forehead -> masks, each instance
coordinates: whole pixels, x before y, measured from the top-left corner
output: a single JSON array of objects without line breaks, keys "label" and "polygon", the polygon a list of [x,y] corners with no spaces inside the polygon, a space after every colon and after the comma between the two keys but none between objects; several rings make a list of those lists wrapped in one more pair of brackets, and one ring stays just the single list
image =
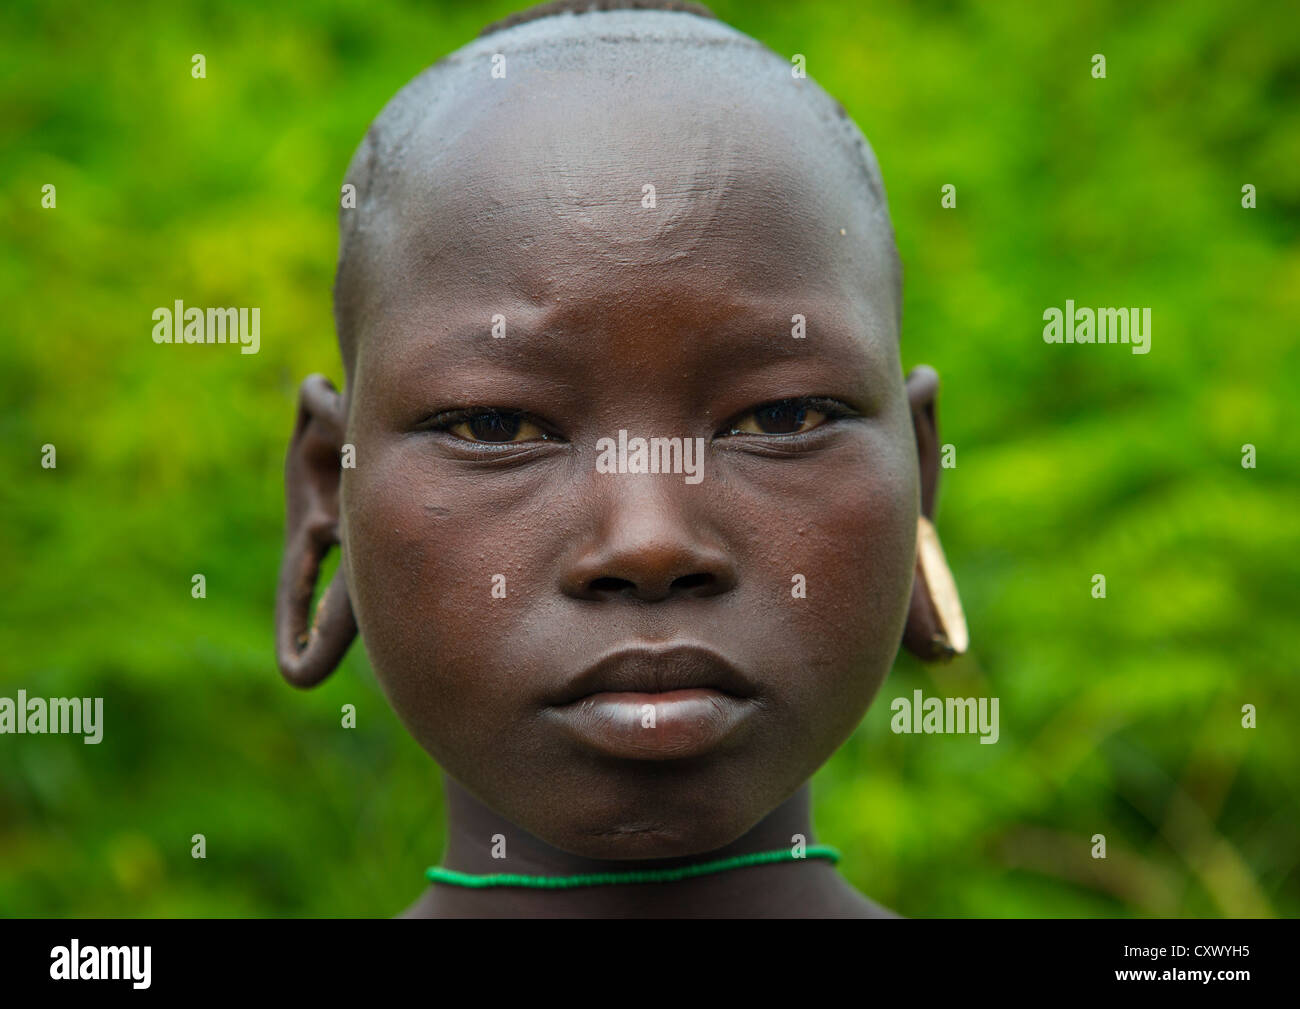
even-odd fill
[{"label": "forehead", "polygon": [[[480,40],[448,74],[443,95],[427,116],[415,116],[385,173],[392,178],[374,224],[366,282],[367,318],[384,320],[385,337],[363,337],[362,349],[393,351],[393,334],[481,328],[493,314],[535,320],[537,306],[554,306],[567,320],[613,318],[610,307],[671,315],[675,325],[715,326],[719,316],[752,316],[787,328],[796,313],[890,349],[897,340],[892,235],[860,162],[828,101],[807,91],[816,85],[792,78],[787,64],[738,35],[725,45],[591,39],[578,48],[511,46],[506,38]],[[494,53],[504,56],[505,78],[491,76]]]}]

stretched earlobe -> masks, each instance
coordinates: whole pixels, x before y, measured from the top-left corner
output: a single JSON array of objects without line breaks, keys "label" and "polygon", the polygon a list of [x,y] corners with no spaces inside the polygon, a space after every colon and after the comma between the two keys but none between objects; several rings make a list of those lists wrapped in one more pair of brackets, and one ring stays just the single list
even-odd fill
[{"label": "stretched earlobe", "polygon": [[287,512],[286,543],[276,595],[276,646],[278,666],[288,682],[299,687],[312,687],[326,678],[339,664],[356,635],[357,630],[343,571],[339,570],[323,594],[313,620],[309,612],[322,561],[331,547],[338,544],[340,460],[344,428],[344,414],[341,397],[325,377],[316,374],[305,379],[300,390],[299,410],[286,461],[285,471]]},{"label": "stretched earlobe", "polygon": [[297,545],[287,546],[280,575],[276,608],[277,657],[280,670],[287,681],[298,687],[313,687],[330,675],[342,660],[356,635],[357,628],[342,573],[338,571],[320,599],[314,618],[309,621],[309,611],[321,563],[331,544],[310,537],[300,537]]},{"label": "stretched earlobe", "polygon": [[903,646],[923,661],[944,661],[965,653],[969,645],[969,635],[956,585],[930,517],[933,513],[940,469],[936,411],[938,376],[931,368],[920,366],[908,374],[906,382],[917,443],[921,493],[921,513],[918,519],[916,559],[912,596],[903,639]]}]

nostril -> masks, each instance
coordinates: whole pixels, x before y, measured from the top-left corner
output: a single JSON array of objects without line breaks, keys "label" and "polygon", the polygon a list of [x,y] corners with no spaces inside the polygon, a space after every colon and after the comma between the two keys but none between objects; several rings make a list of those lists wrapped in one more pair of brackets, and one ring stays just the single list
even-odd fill
[{"label": "nostril", "polygon": [[[623,593],[640,594],[638,583],[631,580],[610,576],[604,576],[593,579],[587,586],[589,592],[600,594],[614,594]],[[678,577],[669,584],[668,593],[688,593],[694,590],[713,587],[719,579],[707,572],[700,572]]]},{"label": "nostril", "polygon": [[589,589],[594,592],[619,592],[630,588],[634,588],[634,584],[628,580],[615,577],[599,577],[589,582]]}]

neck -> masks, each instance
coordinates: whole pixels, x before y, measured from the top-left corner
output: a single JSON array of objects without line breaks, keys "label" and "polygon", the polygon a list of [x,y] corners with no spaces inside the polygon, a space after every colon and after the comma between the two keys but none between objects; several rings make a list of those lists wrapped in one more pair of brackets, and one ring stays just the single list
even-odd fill
[{"label": "neck", "polygon": [[[871,914],[875,909],[847,884],[829,861],[813,859],[740,868],[672,882],[599,886],[562,890],[537,890],[513,888],[470,889],[435,884],[404,915],[410,917],[750,917]],[[810,787],[806,784],[739,839],[725,847],[682,858],[647,860],[599,860],[571,854],[546,844],[492,811],[448,776],[444,776],[448,820],[447,845],[441,866],[469,874],[515,873],[546,876],[673,868],[756,852],[791,849],[794,835],[802,835],[807,845],[816,844],[811,821]],[[507,859],[492,858],[494,835],[505,837]]]}]

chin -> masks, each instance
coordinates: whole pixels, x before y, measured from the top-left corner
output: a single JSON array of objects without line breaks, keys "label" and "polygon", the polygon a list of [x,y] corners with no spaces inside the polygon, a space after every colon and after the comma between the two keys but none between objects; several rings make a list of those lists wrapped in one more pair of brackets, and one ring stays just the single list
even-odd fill
[{"label": "chin", "polygon": [[546,823],[536,835],[545,842],[574,855],[601,860],[669,859],[696,856],[721,849],[735,842],[755,826],[769,810],[762,803],[738,804],[730,788],[702,793],[683,790],[683,794],[666,798],[663,794],[641,797],[639,802],[626,794],[614,809],[608,804],[586,810],[581,820],[564,824]]}]

